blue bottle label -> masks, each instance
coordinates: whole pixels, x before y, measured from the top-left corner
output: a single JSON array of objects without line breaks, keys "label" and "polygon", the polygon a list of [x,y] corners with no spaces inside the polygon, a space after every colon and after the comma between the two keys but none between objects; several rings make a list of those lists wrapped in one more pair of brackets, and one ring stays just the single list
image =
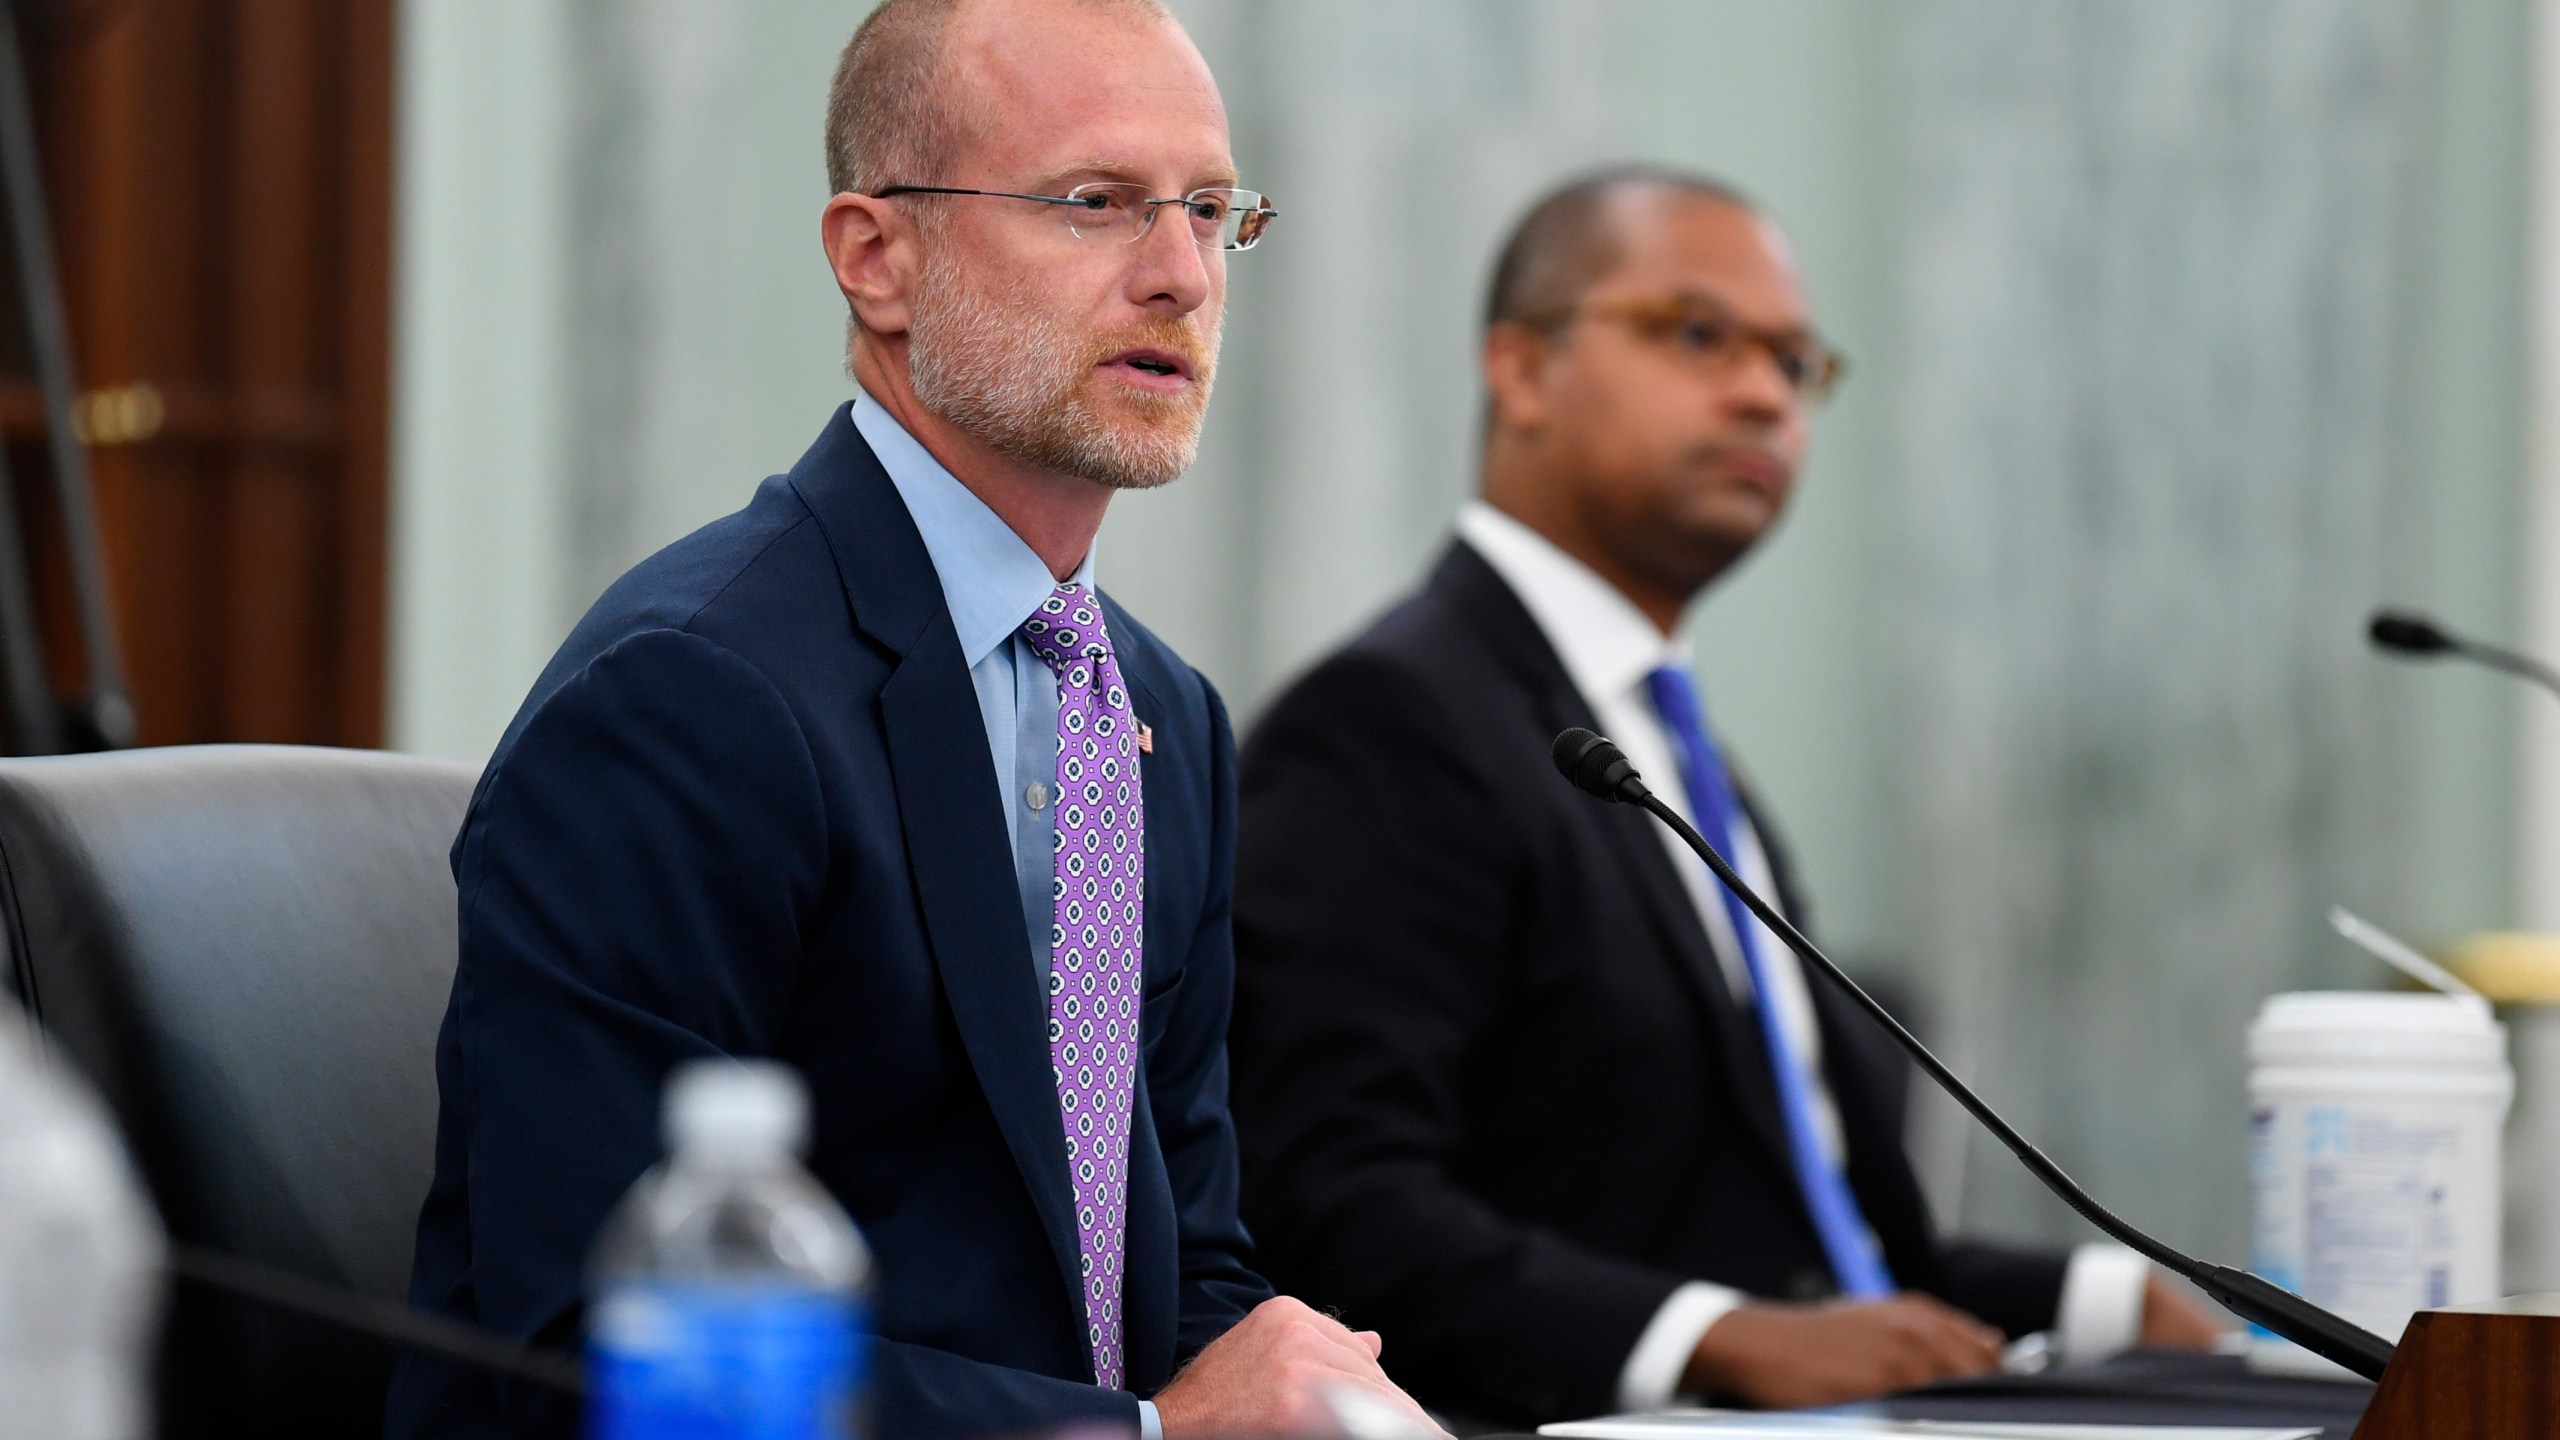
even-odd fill
[{"label": "blue bottle label", "polygon": [[854,1298],[796,1288],[698,1284],[626,1284],[599,1297],[590,1316],[588,1430],[591,1440],[851,1440],[867,1379],[866,1310]]}]

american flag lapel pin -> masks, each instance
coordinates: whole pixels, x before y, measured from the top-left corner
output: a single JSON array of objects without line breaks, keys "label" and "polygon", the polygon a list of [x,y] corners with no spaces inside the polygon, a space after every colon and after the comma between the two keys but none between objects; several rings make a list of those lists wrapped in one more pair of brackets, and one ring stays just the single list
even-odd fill
[{"label": "american flag lapel pin", "polygon": [[1151,725],[1141,722],[1138,726],[1138,734],[1137,743],[1139,751],[1143,754],[1152,754],[1154,750],[1154,735]]}]

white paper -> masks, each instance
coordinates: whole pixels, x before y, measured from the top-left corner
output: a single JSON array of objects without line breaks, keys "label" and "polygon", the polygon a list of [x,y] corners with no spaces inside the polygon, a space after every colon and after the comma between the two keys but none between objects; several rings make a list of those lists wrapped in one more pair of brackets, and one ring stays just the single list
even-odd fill
[{"label": "white paper", "polygon": [[2310,1440],[2320,1432],[2315,1428],[2277,1429],[2255,1428],[2027,1424],[1888,1419],[1857,1416],[1776,1415],[1716,1410],[1674,1410],[1541,1426],[1539,1434],[1563,1440],[1676,1440],[1693,1435],[1702,1440]]}]

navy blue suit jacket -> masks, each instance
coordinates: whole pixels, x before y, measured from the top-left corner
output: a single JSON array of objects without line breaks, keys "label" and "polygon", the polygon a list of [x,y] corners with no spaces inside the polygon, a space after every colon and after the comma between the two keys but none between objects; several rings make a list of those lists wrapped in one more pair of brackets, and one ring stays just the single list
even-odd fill
[{"label": "navy blue suit jacket", "polygon": [[[1038,982],[979,708],[928,551],[846,407],[789,474],[767,480],[746,508],[661,551],[615,583],[565,642],[496,749],[455,846],[461,957],[437,1052],[441,1107],[436,1174],[420,1218],[412,1301],[505,1335],[557,1347],[577,1344],[585,1260],[607,1210],[660,1154],[659,1092],[679,1061],[718,1055],[779,1057],[805,1074],[813,1101],[809,1166],[859,1224],[877,1259],[876,1416],[886,1438],[995,1434],[1090,1419],[1136,1425],[1131,1395],[1095,1389],[1077,1280],[1079,1248]],[[1124,1304],[1126,1377],[1143,1396],[1266,1296],[1240,1223],[1224,1042],[1231,998],[1230,883],[1235,816],[1233,742],[1218,696],[1167,647],[1114,606],[1110,632],[1154,747],[1146,762],[1143,1060],[1133,1128]],[[408,1360],[394,1379],[391,1436],[570,1434],[577,1415],[565,1397],[436,1362]]]}]

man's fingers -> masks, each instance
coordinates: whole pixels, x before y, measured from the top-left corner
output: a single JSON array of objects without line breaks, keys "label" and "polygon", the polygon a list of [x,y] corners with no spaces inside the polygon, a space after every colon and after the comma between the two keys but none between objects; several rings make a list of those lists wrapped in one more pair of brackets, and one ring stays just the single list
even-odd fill
[{"label": "man's fingers", "polygon": [[1421,1408],[1372,1365],[1357,1371],[1304,1358],[1287,1373],[1287,1385],[1299,1398],[1312,1401],[1325,1412],[1323,1430],[1357,1429],[1339,1410],[1336,1397],[1347,1397],[1352,1402],[1364,1401],[1385,1408],[1437,1435],[1439,1428]]},{"label": "man's fingers", "polygon": [[1969,1317],[1950,1312],[1924,1314],[1916,1317],[1911,1333],[1920,1344],[1934,1371],[1931,1378],[1980,1374],[1998,1366],[2001,1351],[1995,1333]]},{"label": "man's fingers", "polygon": [[1248,1315],[1237,1331],[1250,1327],[1267,1328],[1283,1343],[1308,1343],[1340,1350],[1346,1354],[1374,1360],[1376,1351],[1367,1347],[1338,1321],[1290,1297],[1280,1296],[1264,1302]]},{"label": "man's fingers", "polygon": [[1965,1312],[1925,1294],[1902,1297],[1920,1313],[1936,1321],[1975,1344],[1996,1353],[2006,1343],[2003,1334],[1996,1328]]},{"label": "man's fingers", "polygon": [[1283,1354],[1296,1366],[1304,1367],[1313,1377],[1339,1380],[1393,1389],[1377,1362],[1375,1350],[1363,1344],[1353,1332],[1336,1327],[1331,1331],[1308,1325],[1292,1333],[1284,1343]]},{"label": "man's fingers", "polygon": [[1346,1387],[1357,1396],[1366,1398],[1389,1409],[1429,1434],[1443,1435],[1441,1428],[1417,1403],[1390,1382],[1382,1380],[1358,1383]]},{"label": "man's fingers", "polygon": [[1883,1324],[1886,1351],[1881,1357],[1889,1380],[1898,1388],[1951,1376],[1978,1375],[1998,1366],[2000,1353],[1998,1334],[1980,1322],[1929,1297],[1906,1294],[1881,1303],[1876,1313]]},{"label": "man's fingers", "polygon": [[1382,1351],[1382,1338],[1374,1331],[1355,1332],[1331,1316],[1302,1307],[1301,1322],[1312,1335],[1329,1345],[1359,1359],[1374,1371],[1375,1362]]},{"label": "man's fingers", "polygon": [[1335,1433],[1344,1423],[1328,1395],[1357,1399],[1377,1419],[1389,1412],[1436,1437],[1444,1435],[1428,1415],[1386,1377],[1377,1362],[1383,1344],[1376,1332],[1356,1332],[1296,1301],[1284,1297],[1265,1302],[1198,1356],[1157,1398],[1168,1434],[1191,1440],[1210,1435],[1305,1435]]},{"label": "man's fingers", "polygon": [[2002,1344],[1998,1331],[1925,1295],[1906,1294],[1875,1301],[1837,1301],[1815,1306],[1747,1305],[1722,1318],[1703,1335],[1686,1378],[1698,1388],[1735,1394],[1760,1404],[1782,1407],[1836,1403],[1997,1368]]}]

